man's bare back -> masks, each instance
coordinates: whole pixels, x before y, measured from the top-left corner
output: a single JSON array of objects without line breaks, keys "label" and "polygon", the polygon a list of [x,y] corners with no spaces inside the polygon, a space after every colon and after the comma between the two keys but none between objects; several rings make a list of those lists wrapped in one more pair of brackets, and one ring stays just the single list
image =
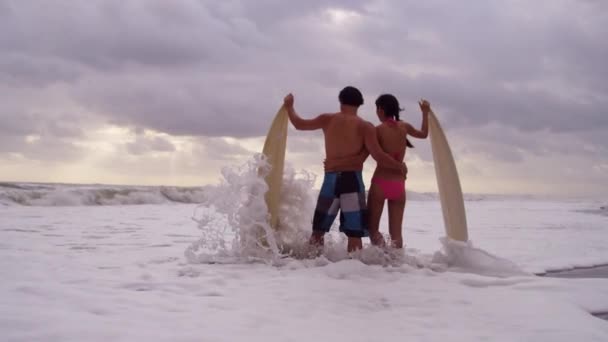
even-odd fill
[{"label": "man's bare back", "polygon": [[402,162],[398,162],[384,152],[378,143],[375,127],[370,123],[358,117],[356,108],[344,105],[340,112],[329,114],[322,114],[313,119],[308,120],[300,118],[293,108],[293,97],[290,93],[285,100],[285,105],[288,111],[290,120],[297,130],[313,130],[322,129],[324,134],[326,158],[324,162],[324,168],[326,172],[345,171],[361,171],[366,158],[370,153],[379,164],[404,174],[405,168]]},{"label": "man's bare back", "polygon": [[329,119],[327,125],[323,128],[325,143],[326,158],[324,162],[324,168],[326,172],[339,171],[358,171],[362,170],[365,158],[368,154],[365,144],[365,130],[367,122],[362,119],[355,114],[338,112],[334,114],[329,114]]}]

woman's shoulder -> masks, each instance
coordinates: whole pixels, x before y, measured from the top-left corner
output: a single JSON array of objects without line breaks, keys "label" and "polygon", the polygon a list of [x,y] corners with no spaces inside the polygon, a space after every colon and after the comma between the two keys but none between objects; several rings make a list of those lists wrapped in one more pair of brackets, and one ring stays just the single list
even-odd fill
[{"label": "woman's shoulder", "polygon": [[391,131],[393,130],[395,126],[387,123],[388,122],[380,122],[376,127],[376,129],[378,132]]},{"label": "woman's shoulder", "polygon": [[399,121],[398,123],[398,127],[406,131],[407,131],[408,127],[410,127],[410,124],[408,122],[404,121]]}]

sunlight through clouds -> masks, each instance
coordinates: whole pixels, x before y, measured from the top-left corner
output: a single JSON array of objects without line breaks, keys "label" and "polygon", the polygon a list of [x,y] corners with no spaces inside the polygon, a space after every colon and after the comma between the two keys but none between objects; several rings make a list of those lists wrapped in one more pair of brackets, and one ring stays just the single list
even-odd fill
[{"label": "sunlight through clouds", "polygon": [[[607,70],[608,46],[598,43],[608,32],[606,7],[602,2],[557,0],[550,3],[513,0],[494,2],[475,0],[466,3],[375,0],[286,2],[276,1],[128,1],[108,0],[103,2],[58,0],[43,6],[31,1],[0,2],[0,148],[0,181],[38,181],[199,185],[216,181],[222,167],[239,163],[261,150],[268,127],[285,93],[294,92],[297,110],[306,118],[338,110],[337,93],[348,84],[362,90],[365,100],[360,116],[376,124],[374,99],[382,93],[394,93],[405,110],[402,117],[416,127],[421,124],[417,101],[422,97],[430,100],[455,152],[464,190],[490,192],[563,191],[554,184],[566,182],[577,192],[602,194],[608,191],[608,175],[602,171],[608,162]],[[323,135],[289,130],[287,161],[298,167],[322,173]],[[429,141],[416,141],[407,158],[412,176],[407,188],[417,191],[435,191]],[[576,173],[558,165],[578,165]],[[376,165],[370,157],[366,170]]]}]

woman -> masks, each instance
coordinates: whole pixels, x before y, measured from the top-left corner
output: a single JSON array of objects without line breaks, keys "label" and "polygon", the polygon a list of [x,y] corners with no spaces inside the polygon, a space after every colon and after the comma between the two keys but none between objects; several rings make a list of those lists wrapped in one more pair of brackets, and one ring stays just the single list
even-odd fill
[{"label": "woman", "polygon": [[[389,230],[392,248],[403,248],[402,227],[403,214],[406,200],[405,187],[405,176],[397,170],[382,168],[378,164],[372,178],[368,194],[369,230],[372,244],[379,246],[385,246],[385,241],[379,230],[379,224],[385,200],[388,204],[389,224]],[[431,111],[429,102],[422,99],[419,103],[423,116],[421,130],[417,130],[408,123],[400,121],[399,114],[401,110],[397,98],[390,94],[383,94],[376,101],[376,113],[381,122],[376,128],[377,135],[380,145],[384,151],[392,156],[397,160],[403,162],[407,147],[413,147],[409,141],[408,136],[425,139],[428,135],[428,115]]]}]

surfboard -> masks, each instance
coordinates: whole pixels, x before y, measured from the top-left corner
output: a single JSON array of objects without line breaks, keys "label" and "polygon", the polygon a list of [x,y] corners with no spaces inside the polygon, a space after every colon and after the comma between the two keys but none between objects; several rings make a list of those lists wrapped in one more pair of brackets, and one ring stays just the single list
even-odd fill
[{"label": "surfboard", "polygon": [[460,181],[454,159],[445,134],[438,120],[432,111],[429,115],[429,123],[430,137],[435,170],[437,181],[446,234],[450,239],[467,242],[468,240],[468,232],[464,202]]},{"label": "surfboard", "polygon": [[265,200],[268,208],[269,216],[269,223],[271,227],[276,230],[280,227],[279,213],[280,199],[283,177],[288,125],[288,115],[283,105],[278,111],[274,118],[267,134],[262,153],[265,155],[270,168],[269,173],[266,175],[265,180],[268,186],[268,190],[265,195]]}]

